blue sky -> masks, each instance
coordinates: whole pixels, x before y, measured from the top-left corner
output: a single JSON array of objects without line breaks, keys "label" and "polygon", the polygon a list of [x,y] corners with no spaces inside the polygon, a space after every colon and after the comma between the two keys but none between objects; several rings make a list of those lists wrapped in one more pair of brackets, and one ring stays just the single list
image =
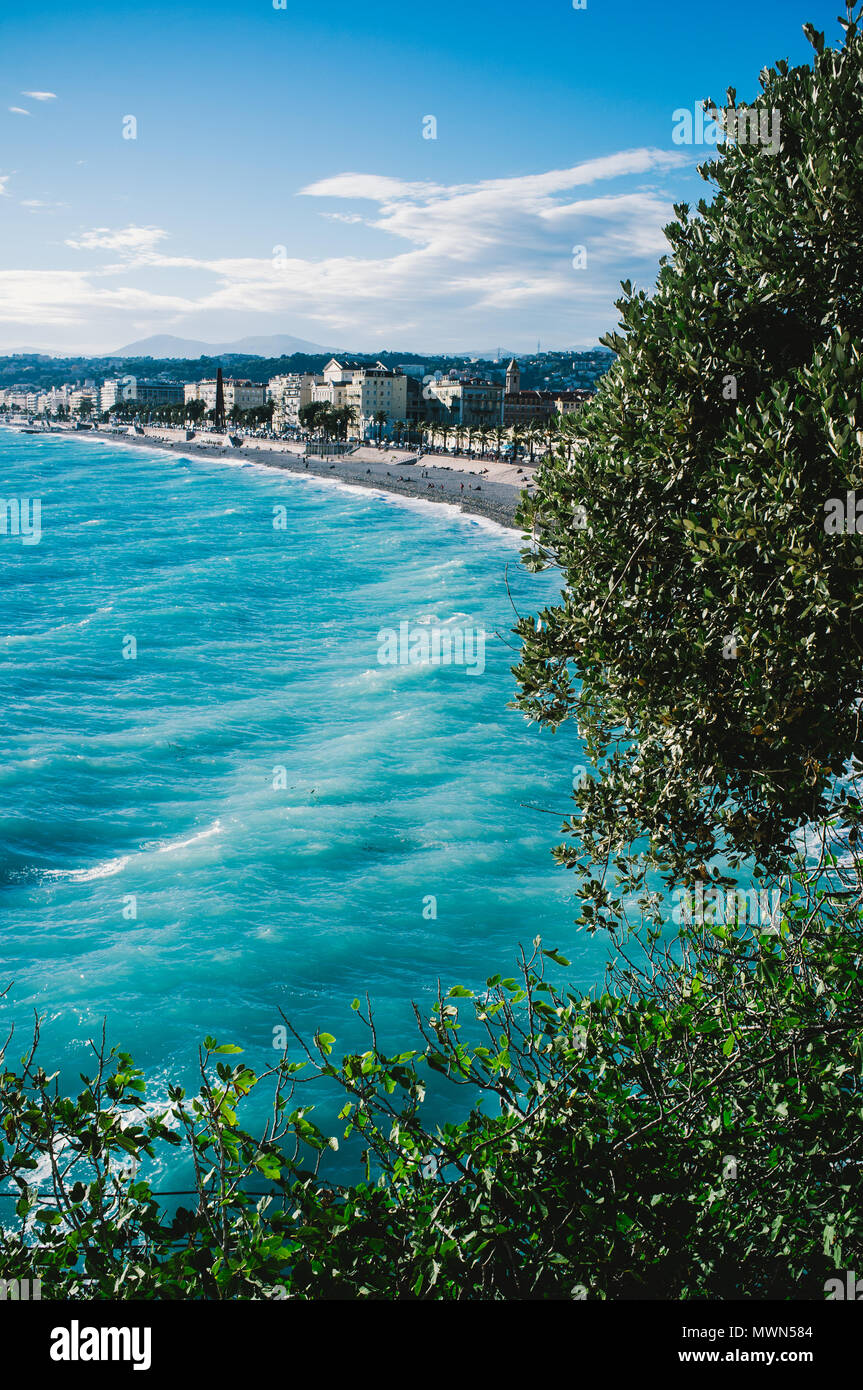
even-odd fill
[{"label": "blue sky", "polygon": [[[580,11],[568,0],[437,0],[432,4],[328,0],[325,5],[267,0],[138,5],[42,0],[4,15],[0,161],[0,348],[101,351],[159,332],[220,342],[254,334],[293,333],[329,347],[442,351],[568,347],[592,342],[615,322],[613,303],[620,278],[652,284],[672,203],[706,191],[693,166],[711,151],[672,143],[672,112],[737,86],[739,103],[756,98],[758,71],[778,58],[808,60],[802,24],[809,19],[837,42],[840,0],[592,0]],[[128,116],[136,118],[136,139],[122,138]],[[428,116],[436,120],[436,139],[422,137]]]}]

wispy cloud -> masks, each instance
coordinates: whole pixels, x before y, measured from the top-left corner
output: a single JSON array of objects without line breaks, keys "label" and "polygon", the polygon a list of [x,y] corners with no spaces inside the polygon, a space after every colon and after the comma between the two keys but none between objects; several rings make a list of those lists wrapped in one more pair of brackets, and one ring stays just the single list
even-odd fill
[{"label": "wispy cloud", "polygon": [[[127,333],[181,327],[189,332],[201,316],[256,315],[293,324],[297,317],[358,346],[411,336],[417,346],[464,347],[479,337],[568,342],[587,341],[610,326],[620,278],[654,277],[657,257],[667,248],[661,229],[672,217],[671,199],[661,187],[668,172],[692,161],[681,151],[634,149],[544,173],[450,185],[402,180],[368,173],[341,173],[300,189],[302,197],[341,201],[342,206],[321,213],[344,224],[342,253],[317,259],[263,253],[254,257],[214,258],[167,253],[168,231],[154,226],[96,227],[67,238],[65,245],[79,252],[110,252],[118,259],[80,270],[0,274],[0,322],[113,322],[113,331]],[[159,290],[158,273],[183,269],[182,294]],[[354,250],[354,223],[363,225],[363,255]],[[368,228],[378,235],[379,253],[367,254]],[[575,266],[575,245],[586,247],[587,268]],[[596,186],[629,178],[630,186],[605,190]],[[106,282],[121,278],[123,287],[109,288]]]},{"label": "wispy cloud", "polygon": [[25,91],[20,94],[37,101],[44,102],[58,99],[54,92],[38,91]]},{"label": "wispy cloud", "polygon": [[155,315],[158,321],[191,311],[195,302],[178,296],[157,295],[131,287],[109,290],[92,285],[85,273],[62,271],[0,271],[0,322],[28,326],[84,325],[89,322],[118,324],[118,317],[127,323],[141,315]]},{"label": "wispy cloud", "polygon": [[65,245],[80,250],[109,250],[133,256],[150,251],[162,240],[168,236],[167,231],[154,227],[142,227],[133,225],[123,229],[96,228],[85,232],[77,238],[67,238]]},{"label": "wispy cloud", "polygon": [[20,200],[20,206],[27,209],[30,213],[40,211],[54,213],[58,210],[68,207],[68,204],[62,201],[47,199],[28,198]]},{"label": "wispy cloud", "polygon": [[11,113],[16,114],[20,114],[28,116],[32,114],[27,110],[17,106],[9,106],[8,109]]}]

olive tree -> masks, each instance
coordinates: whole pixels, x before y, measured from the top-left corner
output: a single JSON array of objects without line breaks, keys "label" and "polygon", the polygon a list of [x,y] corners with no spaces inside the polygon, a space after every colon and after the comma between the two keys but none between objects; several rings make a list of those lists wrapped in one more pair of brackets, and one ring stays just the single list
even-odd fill
[{"label": "olive tree", "polygon": [[[849,7],[842,48],[825,47],[824,35],[807,26],[812,63],[792,69],[783,60],[761,73],[759,96],[747,109],[768,114],[773,141],[748,138],[760,123],[744,123],[732,88],[718,118],[735,134],[699,170],[716,194],[693,210],[678,204],[653,293],[622,284],[619,328],[602,340],[618,354],[593,400],[569,426],[570,444],[539,470],[535,495],[522,505],[521,520],[534,538],[525,558],[531,567],[559,566],[566,584],[559,603],[520,623],[519,705],[548,726],[576,720],[595,774],[576,793],[581,815],[570,825],[580,841],[558,851],[566,863],[604,865],[638,842],[671,878],[722,853],[733,863],[750,860],[776,871],[787,863],[795,829],[835,811],[838,776],[863,753],[859,703],[863,690],[863,543],[854,530],[856,485],[863,497],[863,32]],[[849,796],[841,817],[855,835],[857,799]]]}]

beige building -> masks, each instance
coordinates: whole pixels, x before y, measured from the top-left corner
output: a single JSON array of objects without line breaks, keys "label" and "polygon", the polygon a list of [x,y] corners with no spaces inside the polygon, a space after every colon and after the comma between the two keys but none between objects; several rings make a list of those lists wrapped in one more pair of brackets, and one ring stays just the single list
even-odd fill
[{"label": "beige building", "polygon": [[426,418],[432,423],[475,428],[493,428],[503,423],[504,384],[473,378],[462,380],[454,375],[427,382],[423,390]]},{"label": "beige building", "polygon": [[402,372],[389,369],[381,362],[372,364],[342,361],[332,358],[325,366],[321,377],[316,378],[311,400],[325,402],[336,408],[349,407],[355,412],[349,430],[349,436],[363,438],[378,431],[375,415],[383,412],[387,418],[382,433],[391,434],[393,423],[407,420],[407,376]]},{"label": "beige building", "polygon": [[578,410],[584,403],[592,398],[595,392],[585,389],[575,389],[567,391],[559,391],[555,393],[555,408],[558,415],[571,414]]},{"label": "beige building", "polygon": [[[223,378],[224,409],[227,416],[236,408],[243,411],[265,406],[267,398],[267,387],[262,383],[255,383],[247,379]],[[207,411],[214,411],[216,403],[216,378],[193,383],[186,383],[184,389],[184,400],[186,404],[196,400],[204,401]]]}]

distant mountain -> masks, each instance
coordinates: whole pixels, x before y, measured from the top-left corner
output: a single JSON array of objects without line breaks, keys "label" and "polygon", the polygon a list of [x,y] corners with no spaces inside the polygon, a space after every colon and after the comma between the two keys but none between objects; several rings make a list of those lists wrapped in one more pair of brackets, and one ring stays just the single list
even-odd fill
[{"label": "distant mountain", "polygon": [[115,358],[146,357],[161,358],[192,359],[202,356],[214,357],[231,354],[250,355],[272,358],[291,355],[295,353],[321,353],[331,350],[304,339],[284,334],[245,338],[234,342],[215,344],[180,338],[172,335],[162,334],[139,340],[104,356]]},{"label": "distant mountain", "polygon": [[333,351],[330,348],[292,335],[278,334],[279,335],[248,337],[221,347],[220,352],[256,355],[269,358],[289,356],[295,353],[317,353]]}]

